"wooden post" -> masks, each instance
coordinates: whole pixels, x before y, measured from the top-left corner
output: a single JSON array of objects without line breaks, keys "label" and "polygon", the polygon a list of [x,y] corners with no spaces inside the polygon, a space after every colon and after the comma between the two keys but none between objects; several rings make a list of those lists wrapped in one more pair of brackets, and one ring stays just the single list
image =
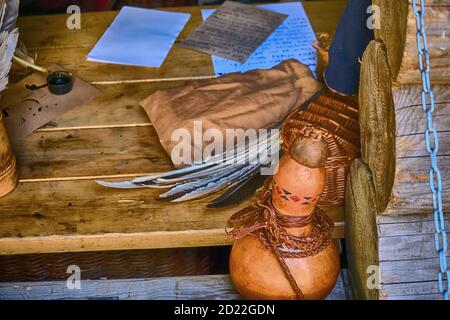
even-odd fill
[{"label": "wooden post", "polygon": [[[356,297],[368,299],[439,299],[436,274],[439,266],[438,258],[434,248],[434,227],[433,206],[429,180],[430,159],[425,144],[426,115],[421,102],[422,87],[417,55],[415,18],[410,1],[372,0],[381,10],[381,29],[375,31],[375,40],[369,44],[362,58],[359,99],[360,105],[361,158],[354,161],[349,174],[346,192],[346,240],[350,277]],[[426,23],[431,66],[431,80],[437,106],[433,114],[434,124],[440,139],[438,161],[442,176],[444,212],[450,212],[450,23],[450,0],[426,0]],[[370,278],[376,270],[369,266],[379,267],[379,285],[377,289],[370,288]],[[450,221],[447,215],[446,226],[449,231]]]},{"label": "wooden post", "polygon": [[[380,29],[375,29],[375,37],[386,45],[389,64],[392,71],[392,78],[395,83],[400,84],[417,84],[421,83],[421,76],[417,67],[418,63],[416,37],[416,21],[414,13],[412,9],[412,0],[373,0],[373,5],[377,5],[381,9],[380,16],[381,20]],[[427,35],[430,58],[432,62],[431,71],[431,82],[437,84],[450,84],[450,78],[450,4],[450,0],[425,0],[426,10],[425,22],[427,27]]]},{"label": "wooden post", "polygon": [[12,191],[15,187],[17,183],[18,179],[16,168],[16,160],[14,155],[4,126],[2,120],[2,116],[0,112],[0,197],[5,195]]}]

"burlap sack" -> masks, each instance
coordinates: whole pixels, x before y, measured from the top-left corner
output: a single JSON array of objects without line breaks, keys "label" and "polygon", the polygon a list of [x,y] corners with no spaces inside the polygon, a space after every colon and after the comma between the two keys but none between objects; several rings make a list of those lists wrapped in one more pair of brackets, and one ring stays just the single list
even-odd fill
[{"label": "burlap sack", "polygon": [[[295,60],[291,59],[283,62],[269,70],[254,70],[244,73],[234,73],[218,78],[191,82],[187,85],[177,88],[157,91],[142,101],[140,103],[148,115],[159,137],[160,142],[170,156],[172,149],[180,141],[172,141],[171,136],[175,129],[185,128],[194,136],[194,121],[201,121],[203,133],[211,128],[220,130],[225,136],[225,129],[257,129],[269,127],[273,124],[283,120],[292,109],[299,106],[321,88],[321,83],[315,80],[307,67]],[[192,142],[192,153],[205,145],[199,147]],[[181,166],[175,162],[175,166]]]}]

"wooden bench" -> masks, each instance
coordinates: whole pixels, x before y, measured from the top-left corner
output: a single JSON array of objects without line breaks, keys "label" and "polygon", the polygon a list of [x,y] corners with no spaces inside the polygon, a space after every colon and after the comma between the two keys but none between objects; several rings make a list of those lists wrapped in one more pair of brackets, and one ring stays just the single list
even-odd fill
[{"label": "wooden bench", "polygon": [[[0,255],[168,248],[175,248],[230,245],[231,241],[225,234],[226,221],[234,212],[250,203],[223,209],[206,209],[207,200],[176,204],[163,203],[154,199],[158,192],[151,189],[123,190],[105,188],[95,183],[95,179],[118,180],[173,169],[170,160],[160,145],[156,133],[138,102],[157,90],[183,85],[190,80],[215,77],[210,56],[174,45],[161,68],[147,68],[89,62],[85,60],[87,54],[113,20],[117,12],[82,13],[81,30],[67,30],[66,25],[67,15],[21,17],[18,22],[22,39],[31,53],[37,52],[37,63],[43,66],[58,64],[101,89],[102,95],[94,100],[70,111],[41,128],[13,147],[17,158],[20,181],[15,191],[0,199]],[[347,1],[306,1],[304,5],[315,31],[333,33]],[[167,10],[191,13],[191,18],[177,41],[186,37],[201,21],[200,7],[167,8]],[[344,215],[342,207],[327,207],[323,208],[336,222],[334,238],[344,238]],[[14,70],[12,80],[25,76],[23,70]],[[1,294],[9,295],[11,291],[4,293],[9,284],[4,284],[0,289]],[[174,288],[169,285],[168,292]]]}]

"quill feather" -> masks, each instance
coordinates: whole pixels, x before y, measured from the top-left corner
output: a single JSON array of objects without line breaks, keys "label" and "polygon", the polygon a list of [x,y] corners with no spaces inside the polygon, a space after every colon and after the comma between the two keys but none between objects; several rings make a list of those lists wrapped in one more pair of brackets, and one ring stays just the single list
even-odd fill
[{"label": "quill feather", "polygon": [[240,180],[221,195],[212,201],[206,206],[209,208],[221,208],[232,205],[238,204],[240,203],[252,195],[257,189],[261,187],[268,176],[264,176],[260,173],[259,168],[253,172],[253,174],[246,178]]},{"label": "quill feather", "polygon": [[12,58],[14,53],[18,38],[19,33],[17,28],[10,33],[4,31],[0,33],[0,43],[1,41],[0,48],[0,91],[4,90],[8,84],[8,78],[12,63]]},{"label": "quill feather", "polygon": [[235,155],[227,156],[227,152],[214,156],[201,163],[194,164],[188,167],[183,168],[161,173],[156,173],[152,175],[140,177],[129,181],[117,182],[108,182],[100,180],[96,180],[97,183],[105,187],[122,188],[134,188],[147,187],[154,188],[167,182],[171,183],[176,182],[181,182],[196,176],[199,177],[207,175],[217,174],[217,170],[221,170],[227,165],[239,163],[244,163],[246,158],[248,158],[250,163],[254,163],[257,156],[262,147],[260,146],[265,144],[269,141],[277,137],[278,133],[271,135],[266,139],[260,143],[254,145]]},{"label": "quill feather", "polygon": [[[239,170],[232,174],[223,178],[216,182],[210,183],[203,187],[198,188],[191,192],[171,201],[172,202],[177,202],[188,201],[197,199],[205,197],[211,194],[219,191],[229,185],[232,181],[238,177],[245,175],[251,168],[246,167],[240,170]],[[254,165],[248,166],[253,167]]]},{"label": "quill feather", "polygon": [[160,199],[163,200],[171,201],[174,199],[179,198],[185,195],[190,194],[195,195],[193,192],[198,189],[199,189],[208,185],[212,186],[216,183],[221,182],[228,177],[232,177],[234,173],[243,169],[241,165],[240,167],[233,167],[232,169],[222,173],[222,174],[210,176],[202,179],[181,184],[178,185],[163,194],[159,195]]},{"label": "quill feather", "polygon": [[[239,179],[236,183],[232,185],[221,195],[209,203],[208,203],[207,207],[212,208],[220,208],[240,203],[253,194],[257,189],[261,187],[264,181],[269,177],[265,175],[261,175],[261,165],[252,171],[252,173],[243,179]],[[267,156],[266,158],[261,159],[261,164],[268,160]],[[282,151],[280,151],[279,157],[283,156],[282,155]],[[270,148],[267,149],[270,151]]]}]

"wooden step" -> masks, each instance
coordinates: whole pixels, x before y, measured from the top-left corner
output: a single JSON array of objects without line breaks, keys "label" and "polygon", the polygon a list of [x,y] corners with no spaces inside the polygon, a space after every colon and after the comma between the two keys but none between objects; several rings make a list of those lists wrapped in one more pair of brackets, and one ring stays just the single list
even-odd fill
[{"label": "wooden step", "polygon": [[[100,280],[82,280],[80,290],[68,289],[65,281],[27,282],[8,282],[0,283],[0,300],[21,300],[25,299],[34,300],[79,299],[128,300],[235,300],[241,298],[232,285],[229,275],[207,275],[205,276],[173,277],[142,279]],[[346,269],[343,269],[333,292],[328,296],[326,300],[349,300],[351,297],[348,285]]]}]

